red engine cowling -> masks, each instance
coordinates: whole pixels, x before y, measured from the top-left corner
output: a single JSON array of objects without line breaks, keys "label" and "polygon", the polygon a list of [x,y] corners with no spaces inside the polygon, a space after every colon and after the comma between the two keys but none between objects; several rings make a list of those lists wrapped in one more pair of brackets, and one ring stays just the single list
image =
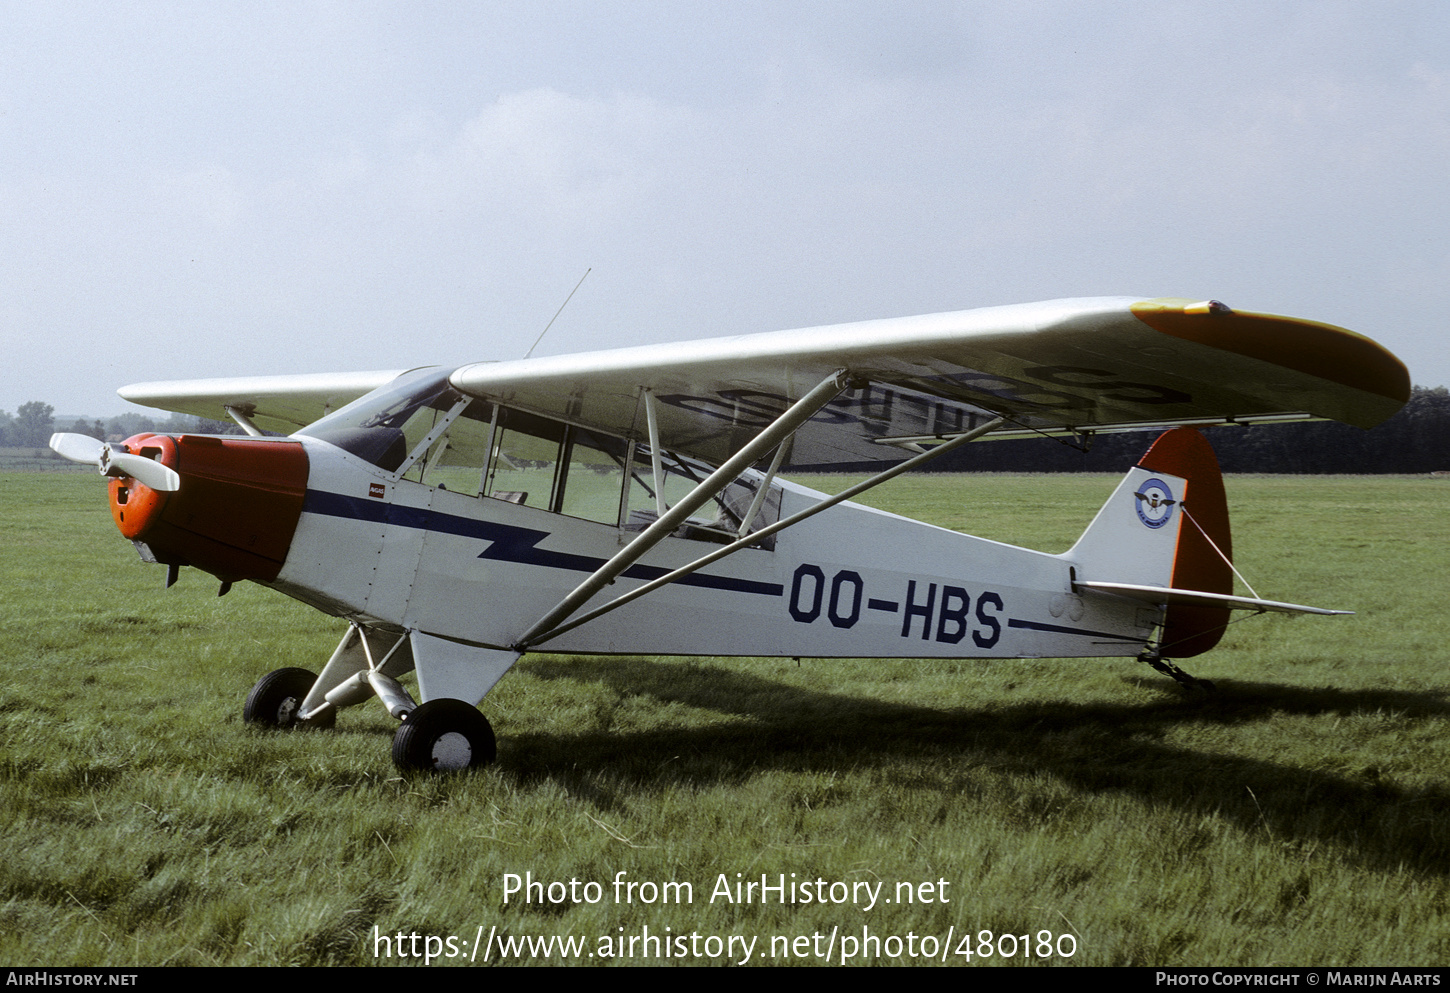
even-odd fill
[{"label": "red engine cowling", "polygon": [[128,451],[152,457],[178,472],[181,480],[178,491],[158,492],[129,477],[113,478],[110,483],[110,504],[114,520],[125,537],[145,544],[158,562],[199,568],[227,582],[249,579],[264,582],[275,580],[284,562],[303,507],[309,464],[302,444],[297,441],[191,435],[171,436],[147,433],[134,436],[124,443]]}]

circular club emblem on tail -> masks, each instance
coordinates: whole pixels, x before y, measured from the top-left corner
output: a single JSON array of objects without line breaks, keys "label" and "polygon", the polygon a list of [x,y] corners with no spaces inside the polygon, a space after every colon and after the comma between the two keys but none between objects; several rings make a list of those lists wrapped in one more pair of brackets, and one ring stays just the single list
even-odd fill
[{"label": "circular club emblem on tail", "polygon": [[1169,486],[1159,478],[1150,478],[1134,493],[1138,517],[1148,528],[1159,529],[1170,520],[1176,501]]}]

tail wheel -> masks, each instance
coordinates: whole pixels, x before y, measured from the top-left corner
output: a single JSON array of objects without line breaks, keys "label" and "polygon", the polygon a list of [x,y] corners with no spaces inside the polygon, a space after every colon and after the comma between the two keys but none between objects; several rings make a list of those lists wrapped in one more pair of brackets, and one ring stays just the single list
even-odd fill
[{"label": "tail wheel", "polygon": [[410,713],[394,736],[393,762],[402,770],[441,771],[459,771],[492,763],[496,757],[496,739],[490,723],[476,708],[460,700],[444,698],[426,702]]},{"label": "tail wheel", "polygon": [[243,718],[246,723],[275,728],[307,727],[328,728],[335,722],[336,710],[330,707],[318,720],[305,722],[298,718],[302,703],[316,681],[317,675],[305,669],[293,667],[272,671],[257,682],[247,696],[243,710]]},{"label": "tail wheel", "polygon": [[1139,660],[1145,662],[1158,671],[1176,680],[1183,688],[1185,692],[1191,695],[1214,694],[1217,689],[1214,683],[1208,680],[1202,680],[1192,676],[1170,661],[1151,651],[1146,650],[1139,655]]}]

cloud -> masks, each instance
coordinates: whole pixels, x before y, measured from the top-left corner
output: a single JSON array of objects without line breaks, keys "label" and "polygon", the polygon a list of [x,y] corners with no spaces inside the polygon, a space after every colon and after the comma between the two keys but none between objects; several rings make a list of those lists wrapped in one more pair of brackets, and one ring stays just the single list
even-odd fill
[{"label": "cloud", "polygon": [[[1426,4],[1372,10],[1348,4],[1026,4],[990,9],[924,2],[898,9],[858,3],[730,7],[519,5],[491,13],[465,5],[433,19],[388,4],[210,16],[72,18],[0,44],[24,68],[1,86],[0,219],[13,250],[0,265],[8,291],[4,332],[25,343],[63,335],[123,364],[136,352],[107,350],[115,339],[165,342],[176,375],[382,365],[521,354],[586,267],[595,271],[543,344],[540,352],[804,325],[1068,295],[1129,292],[1222,296],[1231,303],[1328,320],[1420,347],[1411,329],[1438,328],[1447,206],[1441,192],[1450,149],[1450,67],[1436,43],[1449,16]],[[54,367],[52,347],[18,355],[29,377],[44,369],[54,393],[94,380],[103,399],[116,383],[168,374],[151,367],[87,373]],[[145,40],[144,53],[100,58],[111,35]],[[1443,348],[1425,346],[1429,366],[1445,369]],[[230,47],[222,73],[209,68]]]},{"label": "cloud", "polygon": [[419,148],[409,164],[413,198],[420,210],[507,216],[515,220],[590,226],[618,216],[638,202],[658,180],[658,168],[668,165],[672,140],[687,127],[688,113],[640,96],[585,97],[542,88],[502,95],[436,147]]}]

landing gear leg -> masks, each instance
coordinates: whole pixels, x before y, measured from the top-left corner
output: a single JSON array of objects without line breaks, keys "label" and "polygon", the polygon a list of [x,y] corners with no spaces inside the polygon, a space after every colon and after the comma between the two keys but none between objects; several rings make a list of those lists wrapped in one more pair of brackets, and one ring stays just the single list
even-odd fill
[{"label": "landing gear leg", "polygon": [[1189,693],[1212,693],[1217,689],[1211,681],[1197,679],[1154,651],[1148,650],[1140,654],[1138,658],[1156,670],[1174,679]]}]

